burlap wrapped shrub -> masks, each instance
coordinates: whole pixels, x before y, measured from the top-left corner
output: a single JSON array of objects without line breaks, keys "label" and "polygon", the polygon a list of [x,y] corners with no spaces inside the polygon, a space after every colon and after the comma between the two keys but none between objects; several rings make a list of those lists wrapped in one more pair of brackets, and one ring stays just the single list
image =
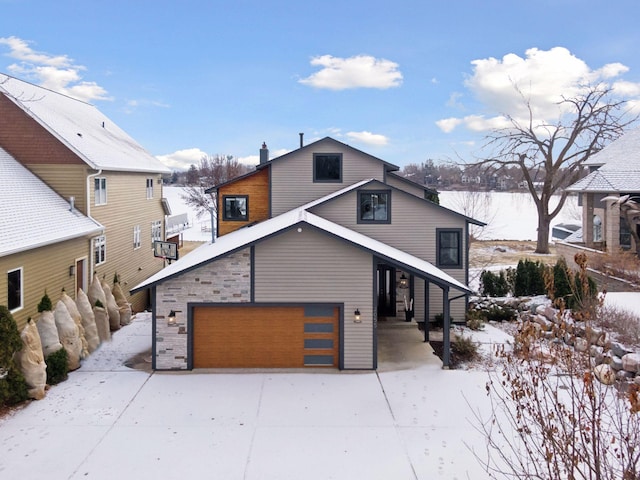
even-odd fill
[{"label": "burlap wrapped shrub", "polygon": [[108,314],[109,318],[109,322],[111,331],[119,330],[120,326],[120,311],[118,306],[112,293],[111,288],[108,283],[103,281],[102,284],[103,290],[105,294],[106,300],[106,307]]},{"label": "burlap wrapped shrub", "polygon": [[78,326],[76,324],[65,305],[63,301],[58,301],[54,311],[54,316],[57,329],[61,344],[68,354],[68,363],[69,371],[72,371],[80,367],[80,357],[82,349],[82,344],[80,338]]},{"label": "burlap wrapped shrub", "polygon": [[89,353],[93,353],[97,349],[100,344],[101,339],[100,339],[97,328],[93,309],[87,296],[82,289],[79,289],[75,303],[81,316],[82,325],[83,325]]},{"label": "burlap wrapped shrub", "polygon": [[89,356],[88,343],[86,339],[85,331],[84,327],[82,323],[82,317],[80,313],[74,300],[64,291],[63,291],[61,296],[61,300],[66,306],[69,313],[76,324],[77,325],[82,348],[80,357],[83,359]]},{"label": "burlap wrapped shrub", "polygon": [[49,355],[63,348],[60,342],[58,331],[55,322],[55,318],[53,312],[48,310],[40,313],[36,319],[36,324],[41,342],[43,353],[43,357],[45,358]]},{"label": "burlap wrapped shrub", "polygon": [[14,359],[18,368],[23,375],[27,384],[29,397],[38,400],[44,398],[47,377],[42,345],[38,329],[35,323],[30,318],[20,335],[24,347],[14,355]]},{"label": "burlap wrapped shrub", "polygon": [[119,283],[114,283],[112,290],[113,295],[119,308],[120,316],[120,326],[128,325],[131,321],[132,313],[131,306],[128,302],[121,287]]},{"label": "burlap wrapped shrub", "polygon": [[87,295],[89,299],[91,306],[95,306],[97,301],[100,301],[101,305],[106,308],[107,300],[101,283],[96,273],[93,278],[88,290]]},{"label": "burlap wrapped shrub", "polygon": [[108,314],[105,308],[99,304],[93,307],[93,310],[97,331],[101,342],[110,341],[111,337]]}]

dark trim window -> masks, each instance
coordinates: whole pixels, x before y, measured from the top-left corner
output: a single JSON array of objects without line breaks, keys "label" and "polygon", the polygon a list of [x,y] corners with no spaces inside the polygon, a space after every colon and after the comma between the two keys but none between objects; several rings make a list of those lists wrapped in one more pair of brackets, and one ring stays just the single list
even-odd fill
[{"label": "dark trim window", "polygon": [[462,268],[462,229],[436,229],[437,266],[445,268]]},{"label": "dark trim window", "polygon": [[7,272],[8,287],[7,294],[7,307],[11,313],[23,307],[23,294],[22,296],[23,289],[22,268],[18,268]]},{"label": "dark trim window", "polygon": [[358,192],[358,223],[391,223],[391,190],[378,191],[370,190],[362,190]]},{"label": "dark trim window", "polygon": [[313,157],[313,181],[315,182],[342,183],[342,153],[315,153]]},{"label": "dark trim window", "polygon": [[234,221],[248,221],[248,195],[224,196],[223,197],[223,220]]}]

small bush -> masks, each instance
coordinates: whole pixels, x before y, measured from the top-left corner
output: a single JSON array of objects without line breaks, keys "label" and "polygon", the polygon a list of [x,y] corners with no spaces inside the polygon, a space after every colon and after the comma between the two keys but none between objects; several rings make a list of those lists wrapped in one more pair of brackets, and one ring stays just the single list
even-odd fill
[{"label": "small bush", "polygon": [[51,311],[53,310],[52,303],[49,297],[46,292],[45,293],[37,307],[37,312],[41,313],[45,311]]},{"label": "small bush", "polygon": [[27,384],[22,374],[17,367],[13,366],[8,369],[6,376],[0,380],[0,404],[5,405],[13,405],[29,399]]},{"label": "small bush", "polygon": [[627,310],[612,306],[604,305],[598,309],[595,323],[600,327],[608,330],[616,340],[628,346],[640,346],[640,316]]},{"label": "small bush", "polygon": [[455,334],[451,346],[452,352],[457,355],[459,360],[464,361],[468,361],[472,360],[476,358],[478,354],[478,346],[470,337],[466,337],[462,335]]},{"label": "small bush", "polygon": [[472,330],[479,331],[484,329],[484,325],[486,318],[481,311],[477,310],[471,310],[466,313],[466,326]]},{"label": "small bush", "polygon": [[28,398],[27,387],[24,377],[17,368],[13,358],[15,353],[22,349],[23,345],[17,326],[13,317],[6,306],[0,306],[0,404],[7,405],[18,403]]},{"label": "small bush", "polygon": [[498,322],[515,320],[517,317],[517,313],[515,309],[506,306],[502,307],[497,306],[493,306],[485,312],[486,319],[489,321],[494,321]]},{"label": "small bush", "polygon": [[527,259],[523,259],[518,262],[515,275],[514,295],[518,297],[532,295],[541,295],[546,293],[544,281],[544,272],[545,268],[543,263],[539,261],[534,262]]},{"label": "small bush", "polygon": [[504,270],[502,270],[497,274],[487,270],[483,270],[480,277],[482,295],[493,297],[503,297],[508,295],[510,291],[508,280]]},{"label": "small bush", "polygon": [[54,385],[66,380],[68,377],[68,356],[67,352],[63,347],[57,351],[49,355],[45,360],[46,365],[47,383],[50,385]]},{"label": "small bush", "polygon": [[[438,328],[443,328],[444,326],[444,315],[443,313],[439,313],[434,316],[435,322],[435,326]],[[454,318],[450,316],[450,324],[454,323]]]}]

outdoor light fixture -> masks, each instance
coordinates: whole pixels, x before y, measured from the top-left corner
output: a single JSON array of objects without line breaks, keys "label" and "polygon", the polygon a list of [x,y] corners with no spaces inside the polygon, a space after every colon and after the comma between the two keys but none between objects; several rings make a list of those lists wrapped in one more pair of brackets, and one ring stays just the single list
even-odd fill
[{"label": "outdoor light fixture", "polygon": [[356,323],[360,323],[361,321],[361,314],[359,310],[360,309],[356,309],[354,313],[354,322]]},{"label": "outdoor light fixture", "polygon": [[75,275],[75,266],[73,265],[72,264],[69,268],[69,276],[71,277]]},{"label": "outdoor light fixture", "polygon": [[408,288],[408,280],[406,276],[405,276],[403,272],[400,278],[399,287],[400,289],[404,289]]},{"label": "outdoor light fixture", "polygon": [[173,310],[171,310],[168,316],[168,318],[167,325],[171,326],[176,324],[176,312]]}]

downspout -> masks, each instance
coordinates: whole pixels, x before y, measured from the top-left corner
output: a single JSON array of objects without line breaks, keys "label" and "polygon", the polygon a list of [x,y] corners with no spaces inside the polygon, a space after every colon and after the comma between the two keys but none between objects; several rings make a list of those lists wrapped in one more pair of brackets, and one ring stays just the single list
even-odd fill
[{"label": "downspout", "polygon": [[[101,225],[101,223],[91,216],[90,199],[90,180],[94,177],[99,176],[102,172],[101,167],[97,172],[93,174],[89,174],[87,177],[86,202],[86,216],[97,224]],[[90,269],[87,281],[90,283],[90,279],[93,278],[94,270],[94,263],[95,259],[93,253],[93,244],[90,247],[90,252],[89,256],[90,260]]]}]

